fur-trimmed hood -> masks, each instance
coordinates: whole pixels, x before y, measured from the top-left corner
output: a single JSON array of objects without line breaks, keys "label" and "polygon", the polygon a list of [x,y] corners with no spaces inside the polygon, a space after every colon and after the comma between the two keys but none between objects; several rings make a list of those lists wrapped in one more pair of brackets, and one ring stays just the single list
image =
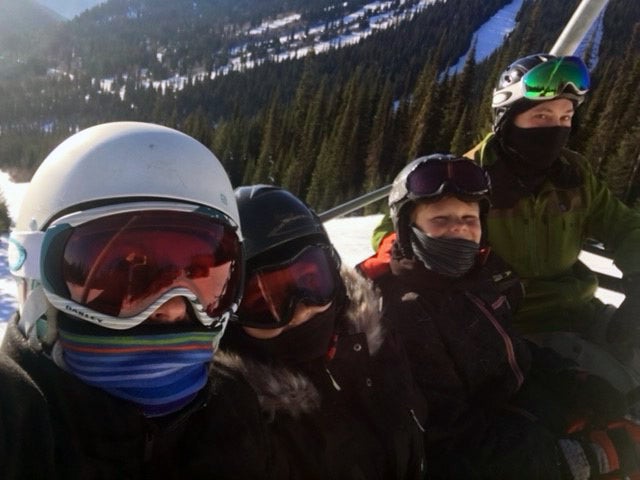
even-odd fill
[{"label": "fur-trimmed hood", "polygon": [[[286,367],[269,365],[226,351],[218,351],[215,356],[216,362],[242,375],[251,385],[258,395],[263,411],[272,419],[277,412],[284,412],[294,417],[313,411],[320,407],[320,394],[311,381],[303,374]],[[380,297],[370,281],[366,279],[351,268],[342,266],[341,273],[348,299],[346,308],[342,311],[343,321],[337,321],[341,335],[365,334],[370,354],[375,355],[382,345],[384,338],[382,321]]]}]

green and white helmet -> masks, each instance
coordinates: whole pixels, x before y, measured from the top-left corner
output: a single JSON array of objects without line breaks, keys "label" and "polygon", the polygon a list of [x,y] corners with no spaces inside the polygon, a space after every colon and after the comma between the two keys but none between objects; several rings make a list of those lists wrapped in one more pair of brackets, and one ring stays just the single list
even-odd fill
[{"label": "green and white helmet", "polygon": [[497,133],[501,130],[507,120],[532,107],[538,102],[552,100],[558,98],[566,98],[572,101],[577,106],[583,102],[590,86],[589,72],[583,61],[579,57],[571,56],[558,56],[540,53],[518,59],[505,68],[498,78],[492,95],[493,130]]}]

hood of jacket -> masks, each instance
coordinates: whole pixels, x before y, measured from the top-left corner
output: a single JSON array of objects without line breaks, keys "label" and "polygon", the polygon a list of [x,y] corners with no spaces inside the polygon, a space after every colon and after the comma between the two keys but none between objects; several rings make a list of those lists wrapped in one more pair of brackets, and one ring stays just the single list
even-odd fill
[{"label": "hood of jacket", "polygon": [[[241,374],[256,391],[262,408],[270,419],[280,412],[289,414],[295,418],[303,414],[311,412],[319,408],[321,399],[318,391],[306,375],[292,368],[275,364],[265,364],[229,351],[217,351],[215,358],[215,362]],[[384,334],[380,304],[380,297],[370,280],[366,279],[351,268],[343,266],[341,270],[341,276],[344,282],[348,299],[345,308],[338,314],[342,317],[336,322],[338,336],[344,336],[365,333],[370,354],[375,355],[383,344]]]}]

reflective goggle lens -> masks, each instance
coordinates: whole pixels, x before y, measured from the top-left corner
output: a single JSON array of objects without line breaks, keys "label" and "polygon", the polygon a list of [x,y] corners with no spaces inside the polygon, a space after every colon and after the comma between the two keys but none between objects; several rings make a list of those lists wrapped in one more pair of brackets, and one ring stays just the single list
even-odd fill
[{"label": "reflective goggle lens", "polygon": [[243,325],[261,328],[275,328],[283,326],[290,322],[296,307],[300,302],[310,305],[325,305],[333,300],[337,291],[337,265],[333,258],[329,246],[313,245],[304,249],[295,257],[289,261],[279,265],[263,267],[250,273],[245,286],[243,298],[238,310],[238,322]]},{"label": "reflective goggle lens", "polygon": [[130,317],[141,313],[169,291],[176,289],[186,289],[196,298],[201,311],[210,317],[216,317],[234,301],[239,285],[239,269],[235,264],[240,257],[240,243],[233,228],[209,216],[192,212],[156,211],[140,211],[110,215],[72,227],[63,225],[48,251],[62,253],[62,263],[56,266],[55,259],[44,262],[54,268],[44,268],[48,283],[55,293],[91,310],[114,317]]},{"label": "reflective goggle lens", "polygon": [[537,99],[552,98],[561,94],[567,86],[571,86],[579,94],[584,94],[590,89],[590,79],[588,69],[580,58],[571,56],[572,57],[559,57],[540,64],[528,71],[522,78],[525,98],[532,99]]},{"label": "reflective goggle lens", "polygon": [[407,175],[406,187],[410,196],[414,199],[439,195],[447,188],[455,193],[472,196],[483,195],[488,193],[490,186],[488,177],[483,169],[470,160],[445,160],[431,159],[417,165],[415,169]]}]

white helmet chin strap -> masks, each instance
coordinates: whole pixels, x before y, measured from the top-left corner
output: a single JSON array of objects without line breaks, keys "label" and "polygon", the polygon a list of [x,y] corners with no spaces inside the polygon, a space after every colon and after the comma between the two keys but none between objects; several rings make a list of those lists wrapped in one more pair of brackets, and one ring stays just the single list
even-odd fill
[{"label": "white helmet chin strap", "polygon": [[[57,319],[57,311],[49,301],[44,292],[42,285],[37,283],[29,293],[20,309],[20,317],[18,326],[25,336],[31,340],[36,338],[46,344],[52,344],[55,340],[57,333],[56,323]],[[40,320],[46,321],[47,326],[46,331],[42,331],[38,332],[37,325]]]}]

